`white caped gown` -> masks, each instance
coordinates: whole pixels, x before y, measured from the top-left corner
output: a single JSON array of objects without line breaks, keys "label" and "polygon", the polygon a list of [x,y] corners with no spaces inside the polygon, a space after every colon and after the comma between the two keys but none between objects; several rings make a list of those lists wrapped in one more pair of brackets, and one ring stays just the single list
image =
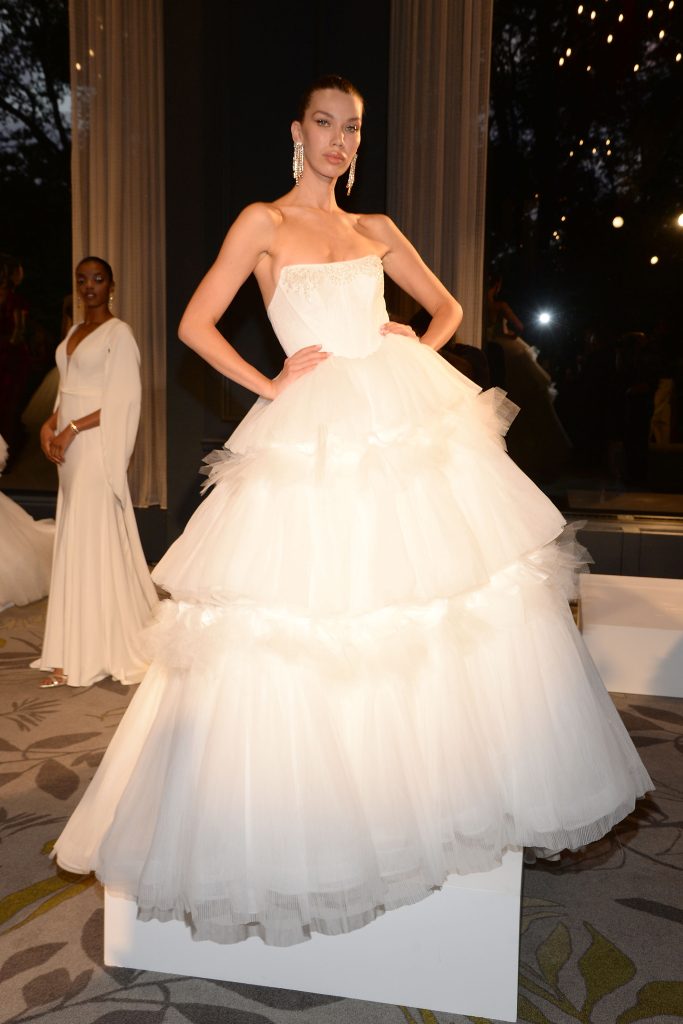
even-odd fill
[{"label": "white caped gown", "polygon": [[[22,508],[5,494],[0,491],[0,610],[11,605],[25,605],[44,597],[48,591],[50,578],[54,532],[54,522],[50,519],[36,521]],[[0,473],[4,467],[8,452],[6,443],[0,435]]]},{"label": "white caped gown", "polygon": [[138,636],[156,610],[158,602],[140,542],[127,479],[127,469],[136,438],[140,412],[141,390],[138,348],[129,326],[114,316],[92,331],[68,357],[67,344],[76,324],[55,351],[60,378],[58,402],[58,432],[72,421],[100,409],[100,427],[81,431],[71,443],[60,466],[53,565],[42,655],[31,667],[47,670],[63,668],[70,686],[87,686],[110,675],[126,684],[140,682],[149,664]]},{"label": "white caped gown", "polygon": [[149,635],[155,658],[92,783],[56,845],[58,863],[71,871],[94,871],[112,891],[136,898],[141,918],[185,919],[197,938],[231,943],[256,934],[272,945],[297,943],[315,931],[334,935],[366,924],[379,912],[420,900],[451,873],[492,869],[508,846],[577,847],[596,839],[630,811],[651,783],[577,632],[561,585],[569,560],[555,540],[565,525],[558,511],[509,459],[499,437],[509,418],[504,398],[480,390],[433,351],[406,337],[378,333],[386,319],[381,261],[373,256],[348,261],[284,267],[267,313],[286,353],[317,342],[333,355],[272,402],[259,400],[212,463],[213,489],[153,574],[171,594]]}]

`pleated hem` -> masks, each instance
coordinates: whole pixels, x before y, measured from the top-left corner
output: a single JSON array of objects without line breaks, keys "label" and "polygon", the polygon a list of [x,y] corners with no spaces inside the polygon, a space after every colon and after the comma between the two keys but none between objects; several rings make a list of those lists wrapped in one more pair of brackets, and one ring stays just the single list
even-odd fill
[{"label": "pleated hem", "polygon": [[[636,801],[653,786],[644,770],[638,777],[636,794],[599,819],[570,829],[563,827],[542,831],[507,824],[505,831],[510,834],[500,842],[462,837],[462,842],[445,844],[443,851],[444,869],[437,873],[421,867],[396,877],[383,877],[340,891],[307,892],[302,895],[271,890],[263,894],[259,911],[244,911],[235,895],[214,895],[210,898],[193,898],[150,883],[132,885],[101,868],[96,871],[97,876],[113,895],[134,900],[138,907],[138,918],[142,921],[181,921],[190,928],[192,940],[231,945],[256,936],[266,945],[289,946],[310,940],[314,933],[329,936],[349,933],[365,926],[386,912],[422,901],[441,888],[449,875],[486,872],[499,867],[506,852],[528,847],[542,849],[546,855],[566,849],[576,851],[600,839],[617,823],[633,811]],[[58,858],[61,868],[72,873],[83,873],[81,869]],[[225,882],[224,892],[234,891],[235,884]],[[220,891],[220,883],[213,883],[214,894]]]}]

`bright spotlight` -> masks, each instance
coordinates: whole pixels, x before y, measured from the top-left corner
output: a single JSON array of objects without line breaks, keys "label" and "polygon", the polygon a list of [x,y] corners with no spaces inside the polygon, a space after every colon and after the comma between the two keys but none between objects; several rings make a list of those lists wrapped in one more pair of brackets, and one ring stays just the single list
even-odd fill
[{"label": "bright spotlight", "polygon": [[655,255],[650,258],[650,264],[652,265],[656,265],[659,261],[659,257]]},{"label": "bright spotlight", "polygon": [[552,321],[552,317],[551,313],[547,311],[544,311],[538,314],[538,320],[539,324],[543,325],[547,325]]},{"label": "bright spotlight", "polygon": [[618,215],[613,218],[612,222],[612,226],[617,229],[618,229],[624,226],[624,217]]},{"label": "bright spotlight", "polygon": [[676,220],[676,222],[679,227],[683,227],[683,213],[682,213],[680,214],[679,214]]}]

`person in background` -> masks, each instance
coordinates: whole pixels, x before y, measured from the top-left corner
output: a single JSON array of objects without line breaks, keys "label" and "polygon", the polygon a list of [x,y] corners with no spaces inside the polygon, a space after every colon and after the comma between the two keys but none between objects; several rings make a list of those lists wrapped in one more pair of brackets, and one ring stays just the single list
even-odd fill
[{"label": "person in background", "polygon": [[74,325],[55,353],[60,376],[58,406],[41,428],[41,446],[46,457],[58,466],[59,479],[54,556],[43,651],[33,666],[49,673],[40,686],[87,686],[110,675],[124,683],[139,682],[147,666],[136,636],[157,607],[157,599],[141,547],[126,475],[138,428],[141,394],[138,348],[129,326],[111,314],[114,285],[112,268],[101,257],[86,257],[76,267],[76,290],[84,309],[84,320]]},{"label": "person in background", "polygon": [[21,420],[21,414],[30,372],[30,354],[26,341],[26,329],[28,304],[19,289],[24,277],[23,267],[20,260],[10,254],[0,254],[0,431],[8,446],[12,457],[17,454],[24,440],[24,432]]},{"label": "person in background", "polygon": [[655,407],[655,398],[660,376],[660,361],[656,345],[643,331],[630,331],[619,337],[616,349],[616,360],[617,378],[619,385],[621,435],[623,446],[623,479],[625,484],[642,487],[647,485],[650,427]]},{"label": "person in background", "polygon": [[486,323],[487,353],[492,354],[497,348],[503,357],[503,381],[492,371],[492,381],[503,387],[509,399],[520,408],[519,414],[512,424],[506,438],[509,454],[524,472],[536,480],[548,479],[557,475],[567,461],[571,448],[571,444],[554,408],[555,389],[551,377],[538,362],[538,351],[519,336],[524,326],[507,302],[501,298],[502,276],[494,273],[490,278],[487,292]]}]

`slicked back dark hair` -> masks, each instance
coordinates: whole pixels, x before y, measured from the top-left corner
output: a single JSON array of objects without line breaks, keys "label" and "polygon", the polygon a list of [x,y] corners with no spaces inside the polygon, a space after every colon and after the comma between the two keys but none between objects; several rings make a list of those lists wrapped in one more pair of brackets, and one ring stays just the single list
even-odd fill
[{"label": "slicked back dark hair", "polygon": [[109,263],[101,257],[88,255],[79,261],[76,267],[76,273],[78,273],[79,268],[86,262],[95,262],[101,265],[104,269],[109,278],[110,282],[114,283],[114,278],[113,271]]},{"label": "slicked back dark hair", "polygon": [[297,114],[297,120],[303,121],[306,112],[310,104],[313,93],[319,90],[336,90],[346,94],[357,97],[364,108],[364,100],[358,89],[347,79],[340,75],[334,74],[327,74],[320,77],[309,86],[302,95],[299,102]]}]

